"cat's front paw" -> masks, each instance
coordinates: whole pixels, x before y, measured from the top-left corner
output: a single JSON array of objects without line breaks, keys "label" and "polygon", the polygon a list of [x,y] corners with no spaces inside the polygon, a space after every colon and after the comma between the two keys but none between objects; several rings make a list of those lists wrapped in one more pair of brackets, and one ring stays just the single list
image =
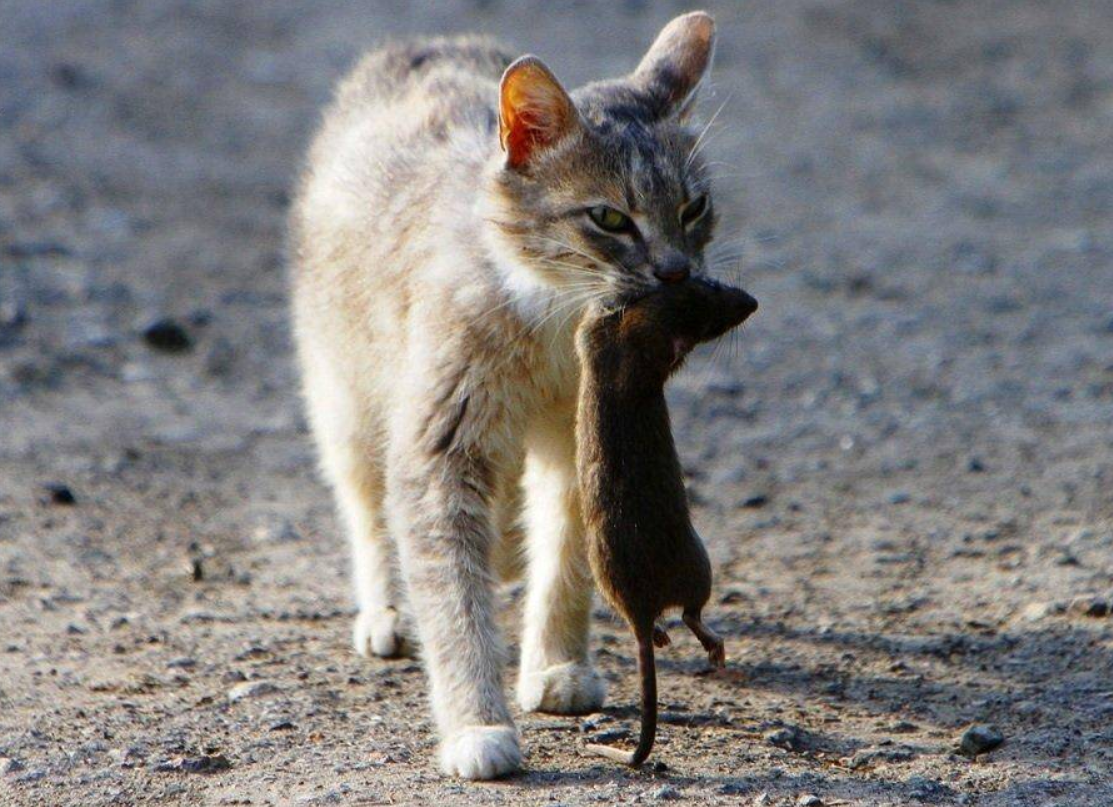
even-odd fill
[{"label": "cat's front paw", "polygon": [[512,773],[521,767],[522,758],[517,731],[511,726],[470,726],[452,733],[442,741],[440,748],[440,764],[442,772],[447,775],[472,780],[490,780]]},{"label": "cat's front paw", "polygon": [[396,609],[388,607],[374,610],[361,610],[353,625],[352,638],[354,648],[358,654],[365,657],[372,655],[385,658],[393,658],[412,655],[412,646],[401,628],[399,615]]},{"label": "cat's front paw", "polygon": [[544,670],[524,674],[520,677],[518,689],[518,700],[522,710],[567,715],[585,714],[597,711],[603,706],[606,694],[606,687],[603,680],[589,664],[570,662],[552,666]]}]

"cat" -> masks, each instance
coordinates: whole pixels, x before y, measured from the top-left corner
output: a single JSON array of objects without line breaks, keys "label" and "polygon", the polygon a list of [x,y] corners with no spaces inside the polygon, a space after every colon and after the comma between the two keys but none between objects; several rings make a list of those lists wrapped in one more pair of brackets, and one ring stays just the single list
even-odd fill
[{"label": "cat", "polygon": [[341,83],[309,152],[291,211],[292,301],[295,336],[309,421],[351,545],[358,613],[352,635],[357,652],[389,657],[420,646],[440,740],[439,761],[444,774],[485,780],[513,772],[523,763],[519,740],[503,690],[504,649],[495,620],[495,580],[524,572],[526,588],[517,697],[522,710],[576,715],[600,709],[606,688],[590,662],[589,625],[593,592],[577,495],[574,431],[578,368],[573,338],[579,315],[592,300],[677,282],[706,271],[705,251],[717,218],[691,112],[712,61],[715,23],[707,13],[693,11],[667,24],[632,74],[567,91],[540,59],[517,58],[485,39],[466,37],[394,45],[368,54]]}]

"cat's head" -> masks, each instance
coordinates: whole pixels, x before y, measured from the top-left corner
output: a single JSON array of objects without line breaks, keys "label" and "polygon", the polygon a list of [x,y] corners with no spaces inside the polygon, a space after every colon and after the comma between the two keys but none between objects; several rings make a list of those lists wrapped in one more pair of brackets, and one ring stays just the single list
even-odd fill
[{"label": "cat's head", "polygon": [[693,125],[690,118],[698,90],[709,72],[714,48],[714,21],[707,13],[695,12],[676,18],[665,27],[633,73],[620,79],[597,82],[568,93],[544,64],[532,56],[521,57],[506,69],[500,85],[499,132],[502,153],[488,193],[490,216],[502,251],[512,253],[513,261],[547,286],[564,288],[570,297],[635,296],[665,284],[674,283],[704,271],[704,250],[712,236],[716,216],[709,181],[700,150],[705,129]]}]

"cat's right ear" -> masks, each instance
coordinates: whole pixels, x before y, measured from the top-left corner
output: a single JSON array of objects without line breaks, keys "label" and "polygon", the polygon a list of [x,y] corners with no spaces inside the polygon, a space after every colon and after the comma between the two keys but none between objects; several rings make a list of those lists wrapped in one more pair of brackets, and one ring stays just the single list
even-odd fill
[{"label": "cat's right ear", "polygon": [[574,132],[580,126],[578,113],[570,97],[549,69],[535,56],[523,56],[508,66],[501,79],[499,106],[499,133],[501,146],[506,153],[508,166],[515,169],[522,168],[544,150],[555,145]]}]

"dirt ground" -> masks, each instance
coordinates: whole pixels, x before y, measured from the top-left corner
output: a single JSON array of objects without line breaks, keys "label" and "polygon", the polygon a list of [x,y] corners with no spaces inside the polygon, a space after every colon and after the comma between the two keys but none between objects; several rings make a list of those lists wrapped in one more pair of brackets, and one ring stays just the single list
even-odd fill
[{"label": "dirt ground", "polygon": [[[630,730],[636,717],[631,640],[602,610],[595,645],[612,690],[606,712],[583,719],[519,715],[529,770],[503,783],[461,784],[437,775],[421,670],[413,661],[365,661],[352,654],[345,550],[300,412],[287,323],[283,230],[290,183],[330,85],[365,46],[400,35],[467,30],[491,32],[543,57],[571,84],[626,70],[680,3],[438,2],[314,3],[307,0],[0,0],[0,804],[559,804],[676,802],[769,805],[1110,805],[1113,797],[1113,393],[1113,3],[980,0],[721,2],[717,77],[703,109],[721,109],[708,149],[721,163],[718,204],[729,211],[721,236],[746,246],[739,274],[763,307],[735,343],[700,352],[669,393],[698,521],[717,565],[710,623],[728,637],[729,668],[709,674],[693,639],[681,633],[662,657],[663,726],[654,766],[634,773],[583,753],[584,740]],[[1004,745],[971,758],[957,750],[971,723],[997,727]],[[504,625],[514,643],[520,591],[508,589]]]}]

